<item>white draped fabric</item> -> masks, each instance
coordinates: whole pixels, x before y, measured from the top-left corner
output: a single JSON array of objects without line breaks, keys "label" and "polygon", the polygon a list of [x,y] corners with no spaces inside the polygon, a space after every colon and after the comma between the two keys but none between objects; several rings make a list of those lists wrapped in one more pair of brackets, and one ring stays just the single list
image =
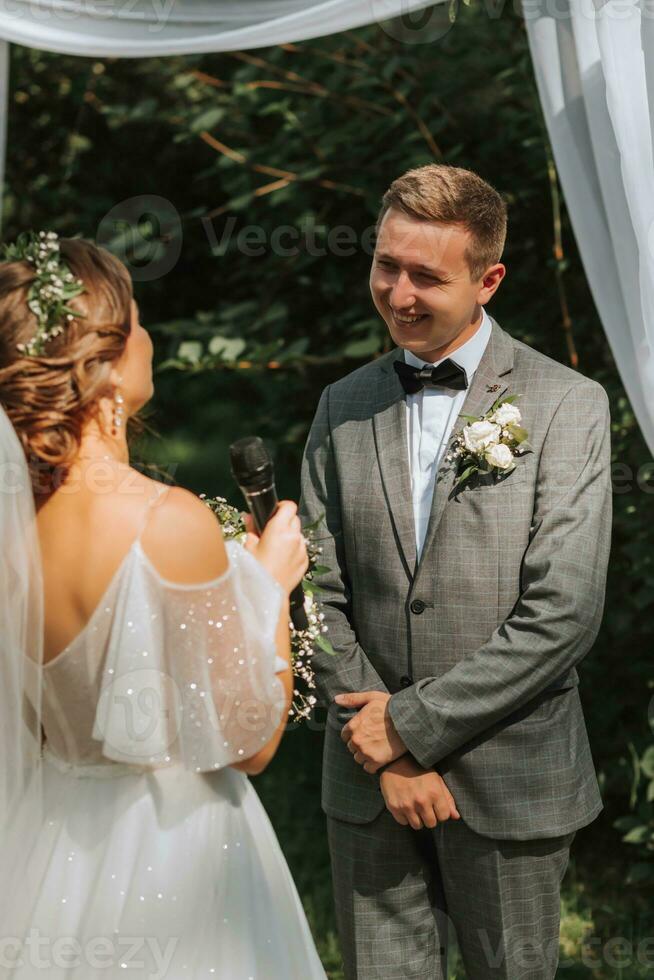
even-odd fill
[{"label": "white draped fabric", "polygon": [[254,48],[324,36],[420,10],[432,4],[432,0],[277,0],[0,0],[0,36],[7,40],[44,50],[95,57],[145,57]]},{"label": "white draped fabric", "polygon": [[654,7],[649,0],[594,0],[524,0],[524,12],[539,92],[563,188],[588,280],[620,374],[648,446],[654,454],[654,168],[652,139],[654,118]]},{"label": "white draped fabric", "polygon": [[[654,3],[648,0],[523,0],[523,7],[540,95],[569,211],[589,282],[620,373],[648,445],[654,453],[654,170],[652,140],[654,105]],[[428,15],[428,0],[121,0],[0,0],[0,105],[7,107],[7,49],[8,41],[55,52],[95,57],[144,57],[254,48],[324,36],[402,15],[415,19],[416,33]],[[6,107],[0,122],[0,176],[5,154]],[[494,27],[489,7],[489,37]]]}]

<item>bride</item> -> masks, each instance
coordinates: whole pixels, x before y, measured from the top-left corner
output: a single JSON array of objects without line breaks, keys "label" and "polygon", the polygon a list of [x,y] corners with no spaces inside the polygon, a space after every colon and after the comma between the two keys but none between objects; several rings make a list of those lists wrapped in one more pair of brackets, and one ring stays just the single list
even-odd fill
[{"label": "bride", "polygon": [[0,977],[15,980],[132,977],[175,980],[308,980],[325,977],[298,896],[267,815],[247,777],[268,765],[281,739],[292,694],[287,597],[308,568],[296,505],[284,501],[260,538],[250,534],[248,550],[224,539],[214,516],[198,497],[181,488],[163,486],[130,467],[124,422],[152,397],[152,341],[140,321],[128,271],[113,255],[89,242],[42,232],[6,247],[0,269],[0,718]]}]

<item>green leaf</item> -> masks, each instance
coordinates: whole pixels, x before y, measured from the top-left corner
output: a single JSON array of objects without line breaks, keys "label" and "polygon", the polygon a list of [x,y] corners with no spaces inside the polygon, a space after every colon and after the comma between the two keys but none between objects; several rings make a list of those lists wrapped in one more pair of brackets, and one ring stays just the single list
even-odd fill
[{"label": "green leaf", "polygon": [[306,580],[306,578],[303,582],[303,586],[304,592],[312,596],[317,595],[326,594],[328,590],[319,585],[315,580]]},{"label": "green leaf", "polygon": [[641,768],[644,774],[649,778],[654,779],[654,745],[651,745],[644,754],[641,759]]},{"label": "green leaf", "polygon": [[477,472],[479,468],[475,465],[471,465],[466,468],[460,475],[454,483],[454,487],[460,486],[472,473]]},{"label": "green leaf", "polygon": [[488,411],[486,415],[490,415],[500,407],[500,405],[507,403],[512,403],[520,395],[515,394],[504,397],[499,396]]},{"label": "green leaf", "polygon": [[318,576],[326,574],[331,570],[328,566],[318,564],[311,569],[313,574]]},{"label": "green leaf", "polygon": [[184,341],[179,345],[177,353],[180,359],[194,363],[199,362],[203,352],[203,344],[197,341]]},{"label": "green leaf", "polygon": [[643,843],[651,838],[653,832],[645,825],[641,825],[633,828],[633,829],[623,836],[622,840],[626,843]]},{"label": "green leaf", "polygon": [[528,435],[528,431],[515,423],[510,423],[507,428],[514,440],[520,444],[524,443],[527,439]]},{"label": "green leaf", "polygon": [[643,822],[633,816],[625,816],[615,820],[612,825],[617,829],[626,831],[638,826]]},{"label": "green leaf", "polygon": [[376,333],[362,339],[354,341],[346,345],[343,352],[346,357],[355,358],[359,358],[369,356],[379,351],[380,347],[380,336]]},{"label": "green leaf", "polygon": [[190,131],[196,133],[206,130],[210,130],[219,122],[223,119],[226,109],[222,107],[212,107],[203,112],[191,120],[189,124]]},{"label": "green leaf", "polygon": [[645,862],[639,862],[632,865],[629,869],[626,881],[627,884],[642,884],[650,881],[654,881],[654,862],[647,863]]},{"label": "green leaf", "polygon": [[331,643],[323,636],[325,635],[321,635],[316,638],[315,642],[317,646],[329,655],[336,656],[336,651],[333,647]]},{"label": "green leaf", "polygon": [[299,357],[306,353],[309,348],[309,337],[302,337],[296,339],[285,347],[283,354],[283,358],[288,358]]},{"label": "green leaf", "polygon": [[246,341],[241,338],[229,338],[218,335],[214,335],[208,343],[208,349],[211,354],[216,355],[220,355],[224,361],[235,361],[243,352],[246,348]]},{"label": "green leaf", "polygon": [[303,525],[303,531],[306,533],[311,533],[316,531],[320,527],[323,522],[325,518],[325,512],[313,521],[313,522]]},{"label": "green leaf", "polygon": [[93,142],[87,137],[78,133],[71,133],[68,139],[69,149],[74,152],[83,152],[92,148]]}]

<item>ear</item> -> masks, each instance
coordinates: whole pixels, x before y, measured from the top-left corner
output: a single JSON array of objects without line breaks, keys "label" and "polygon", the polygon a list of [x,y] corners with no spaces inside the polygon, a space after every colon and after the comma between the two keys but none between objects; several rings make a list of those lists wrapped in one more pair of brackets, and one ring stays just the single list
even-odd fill
[{"label": "ear", "polygon": [[497,263],[486,270],[481,279],[481,287],[477,296],[477,303],[483,306],[488,302],[498,289],[506,274],[506,267],[501,263]]},{"label": "ear", "polygon": [[112,366],[110,373],[109,380],[110,384],[114,387],[118,387],[122,384],[123,380],[122,376],[116,366]]}]

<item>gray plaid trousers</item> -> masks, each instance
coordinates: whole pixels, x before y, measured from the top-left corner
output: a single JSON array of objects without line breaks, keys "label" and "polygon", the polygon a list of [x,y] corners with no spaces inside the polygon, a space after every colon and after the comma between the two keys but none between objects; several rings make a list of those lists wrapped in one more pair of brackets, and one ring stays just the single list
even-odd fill
[{"label": "gray plaid trousers", "polygon": [[368,824],[354,824],[327,817],[338,928],[347,980],[447,980],[447,950],[455,934],[468,980],[554,980],[559,956],[560,889],[575,831],[559,837],[525,841],[495,840],[475,834],[461,821],[448,820],[434,828],[417,831],[397,823],[386,809]]}]

